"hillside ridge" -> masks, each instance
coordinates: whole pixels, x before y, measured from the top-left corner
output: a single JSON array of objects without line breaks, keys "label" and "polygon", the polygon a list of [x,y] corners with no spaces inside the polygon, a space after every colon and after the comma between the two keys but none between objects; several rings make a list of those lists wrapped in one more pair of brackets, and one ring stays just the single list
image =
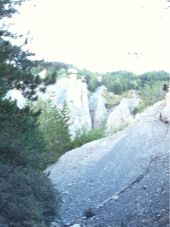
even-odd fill
[{"label": "hillside ridge", "polygon": [[[168,226],[168,192],[169,188],[168,183],[168,175],[169,157],[170,145],[169,147],[170,132],[169,125],[164,123],[159,120],[159,114],[164,105],[164,102],[159,102],[148,108],[140,115],[137,118],[133,124],[124,130],[112,136],[95,141],[82,146],[63,155],[57,163],[51,166],[46,170],[49,174],[50,178],[61,194],[63,201],[61,205],[61,220],[68,226],[74,223],[78,223],[82,226],[127,226],[131,227],[142,226]],[[87,219],[83,218],[89,208],[92,209],[95,215]]]}]

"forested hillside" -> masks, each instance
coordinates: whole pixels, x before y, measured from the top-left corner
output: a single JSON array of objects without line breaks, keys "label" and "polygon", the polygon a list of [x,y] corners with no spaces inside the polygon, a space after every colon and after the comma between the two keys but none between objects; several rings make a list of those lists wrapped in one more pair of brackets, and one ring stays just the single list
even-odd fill
[{"label": "forested hillside", "polygon": [[152,104],[162,99],[165,93],[162,90],[164,84],[168,83],[170,76],[168,72],[164,71],[154,71],[148,72],[141,74],[136,74],[131,72],[125,71],[110,72],[102,73],[95,72],[89,71],[85,69],[81,70],[76,67],[72,65],[64,65],[63,63],[47,62],[49,63],[43,62],[39,62],[38,66],[32,68],[32,72],[39,73],[45,69],[46,71],[46,79],[50,80],[54,82],[54,81],[63,77],[67,77],[69,74],[69,69],[76,71],[77,76],[83,80],[85,80],[88,86],[89,92],[94,92],[100,86],[104,85],[108,91],[113,93],[117,95],[121,95],[126,94],[130,90],[135,90],[139,93],[143,100],[140,108],[142,109],[147,106]]},{"label": "forested hillside", "polygon": [[150,90],[157,82],[164,82],[164,83],[169,81],[169,73],[165,71],[152,71],[141,74],[136,74],[131,72],[125,71],[106,72],[106,73],[93,72],[85,69],[81,70],[76,67],[77,66],[71,65],[65,65],[64,63],[50,62],[46,62],[42,61],[38,63],[39,64],[31,69],[34,74],[38,74],[45,69],[46,71],[46,76],[48,80],[53,78],[53,80],[68,76],[69,72],[69,70],[74,71],[75,71],[78,76],[78,77],[83,79],[87,82],[88,86],[88,88],[91,92],[95,91],[98,86],[104,85],[108,90],[109,91],[119,95],[127,91],[132,89],[139,90],[139,91],[146,86],[150,86]]},{"label": "forested hillside", "polygon": [[145,108],[150,105],[154,104],[154,103],[163,99],[165,95],[165,92],[163,88],[165,84],[168,84],[170,76],[168,72],[164,71],[154,71],[148,72],[138,75],[134,73],[125,71],[121,71],[113,72],[102,73],[92,72],[85,69],[81,70],[76,67],[72,65],[64,65],[61,63],[50,62],[46,63],[41,61],[37,66],[32,68],[32,72],[39,74],[44,71],[46,76],[46,80],[55,82],[53,81],[66,77],[70,75],[70,71],[74,71],[78,78],[87,83],[87,87],[90,92],[89,96],[90,95],[95,92],[97,88],[101,86],[105,86],[107,90],[111,94],[107,95],[109,105],[113,106],[120,101],[122,97],[127,97],[130,90],[131,91],[136,91],[140,97],[141,101],[138,107],[134,111],[134,113],[141,112]]}]

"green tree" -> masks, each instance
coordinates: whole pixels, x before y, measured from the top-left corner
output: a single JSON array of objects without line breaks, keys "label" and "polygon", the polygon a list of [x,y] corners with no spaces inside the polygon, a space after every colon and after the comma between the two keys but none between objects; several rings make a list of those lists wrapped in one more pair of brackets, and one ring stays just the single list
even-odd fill
[{"label": "green tree", "polygon": [[70,119],[69,114],[67,103],[65,101],[63,107],[60,109],[53,105],[50,101],[46,102],[41,102],[37,105],[40,105],[41,110],[41,114],[39,118],[40,126],[40,130],[48,147],[53,153],[51,161],[55,161],[60,155],[67,151],[71,149],[72,145],[71,144],[71,138],[69,130],[70,123]]},{"label": "green tree", "polygon": [[153,72],[148,72],[141,75],[140,75],[139,79],[140,77],[140,84],[141,86],[145,86],[146,84],[151,85],[158,81],[168,81],[169,79],[169,73],[168,73],[164,71],[151,71]]},{"label": "green tree", "polygon": [[21,110],[18,109],[15,102],[11,102],[3,99],[7,91],[14,88],[20,89],[27,98],[32,100],[36,98],[35,92],[36,86],[42,82],[39,77],[32,74],[30,70],[34,64],[29,59],[30,54],[21,50],[20,47],[14,46],[11,44],[9,40],[15,37],[1,24],[1,19],[12,16],[16,11],[16,6],[21,4],[24,1],[1,0],[0,3],[0,202],[0,226],[49,226],[49,223],[56,214],[56,206],[57,202],[53,190],[52,185],[44,174],[39,171],[47,166],[45,156],[47,152],[45,143],[42,136],[38,130],[37,119],[38,113],[34,113],[27,107]]},{"label": "green tree", "polygon": [[85,79],[88,86],[89,91],[93,92],[95,91],[97,87],[101,85],[99,79],[98,81],[98,76],[100,76],[96,73],[92,72],[85,69],[84,69],[80,71],[79,72],[79,76],[84,79]]},{"label": "green tree", "polygon": [[139,92],[141,99],[141,101],[138,107],[135,108],[134,113],[135,115],[137,112],[141,112],[143,110],[147,107],[154,104],[155,103],[161,100],[165,97],[165,91],[162,90],[164,82],[157,80],[159,81],[152,82],[152,84],[149,83],[144,85],[145,86],[140,87]]},{"label": "green tree", "polygon": [[101,83],[105,85],[108,90],[109,91],[119,95],[123,94],[122,93],[131,89],[138,89],[138,79],[136,75],[132,73],[124,71],[120,71],[116,72],[108,73],[103,74],[102,78],[102,82]]}]

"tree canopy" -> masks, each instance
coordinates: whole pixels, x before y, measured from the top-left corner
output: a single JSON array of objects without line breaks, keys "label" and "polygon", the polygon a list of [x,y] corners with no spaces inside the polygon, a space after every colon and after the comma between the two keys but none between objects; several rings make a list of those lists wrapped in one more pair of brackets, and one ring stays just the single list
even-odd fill
[{"label": "tree canopy", "polygon": [[9,40],[15,36],[9,32],[2,22],[4,18],[12,17],[13,14],[17,12],[17,7],[24,1],[20,0],[1,0],[0,3],[0,202],[0,226],[49,226],[50,221],[56,216],[57,208],[57,200],[52,185],[45,175],[41,171],[48,165],[48,157],[49,153],[42,135],[39,131],[37,118],[39,114],[38,112],[33,112],[28,106],[21,110],[17,107],[15,102],[3,99],[9,89],[18,88],[24,95],[24,96],[31,100],[36,98],[35,89],[42,81],[38,75],[33,75],[31,70],[35,62],[32,62],[29,58],[30,54],[28,52],[24,52],[21,48],[12,44]]}]

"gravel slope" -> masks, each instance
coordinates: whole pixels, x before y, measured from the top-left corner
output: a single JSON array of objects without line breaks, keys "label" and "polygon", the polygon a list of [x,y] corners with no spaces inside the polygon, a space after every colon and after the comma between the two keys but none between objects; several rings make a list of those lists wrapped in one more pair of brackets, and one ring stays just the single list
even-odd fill
[{"label": "gravel slope", "polygon": [[[57,189],[61,192],[63,202],[61,205],[61,218],[66,225],[75,223],[79,223],[83,226],[120,227],[126,226],[131,227],[168,227],[168,222],[169,178],[168,174],[169,164],[170,138],[170,132],[169,125],[159,121],[159,111],[163,108],[163,103],[159,102],[146,110],[138,117],[132,126],[110,137],[104,138],[87,144],[77,149],[75,149],[63,155],[57,163],[49,167],[46,171]],[[84,219],[85,213],[87,217],[94,214],[94,216]],[[93,212],[88,212],[90,208]]]}]

